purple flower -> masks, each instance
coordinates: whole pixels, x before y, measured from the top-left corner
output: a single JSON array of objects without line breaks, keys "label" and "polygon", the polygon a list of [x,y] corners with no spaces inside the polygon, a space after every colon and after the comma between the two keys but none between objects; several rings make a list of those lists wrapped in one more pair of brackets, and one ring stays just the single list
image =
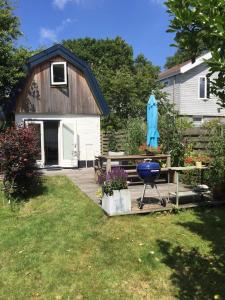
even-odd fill
[{"label": "purple flower", "polygon": [[112,181],[119,180],[123,182],[126,182],[127,180],[127,174],[124,169],[123,169],[119,167],[113,167],[110,173],[109,171],[106,176],[106,181]]}]

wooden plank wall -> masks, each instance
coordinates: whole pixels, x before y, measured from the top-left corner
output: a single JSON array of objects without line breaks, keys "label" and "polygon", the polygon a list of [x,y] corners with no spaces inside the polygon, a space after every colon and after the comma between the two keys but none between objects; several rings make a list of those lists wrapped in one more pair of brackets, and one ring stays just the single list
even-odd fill
[{"label": "wooden plank wall", "polygon": [[28,77],[24,86],[16,101],[16,113],[37,113],[72,114],[101,115],[100,110],[84,75],[70,63],[67,63],[68,79],[68,84],[65,86],[51,86],[50,70],[51,62],[58,61],[64,62],[66,60],[60,57],[54,57],[51,61],[47,61],[37,66]]},{"label": "wooden plank wall", "polygon": [[[189,143],[193,144],[193,149],[197,151],[204,151],[206,150],[209,138],[206,131],[204,129],[195,127],[197,128],[192,128],[187,130],[184,135],[184,139],[188,141]],[[110,135],[103,131],[101,133],[101,153],[102,155],[106,155],[110,149],[109,148],[109,144],[110,140],[109,136]],[[118,151],[124,151],[123,144],[124,138],[125,140],[125,133],[124,131],[120,131],[116,133],[115,134],[115,138],[118,142]]]}]

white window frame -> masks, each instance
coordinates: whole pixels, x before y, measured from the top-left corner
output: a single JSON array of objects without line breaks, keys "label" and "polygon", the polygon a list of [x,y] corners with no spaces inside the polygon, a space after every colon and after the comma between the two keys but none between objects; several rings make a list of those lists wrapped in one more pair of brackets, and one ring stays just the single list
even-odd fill
[{"label": "white window frame", "polygon": [[[51,65],[51,85],[67,85],[67,63],[65,62],[52,62]],[[60,65],[58,64],[64,65],[64,81],[60,82],[54,82],[53,66],[56,65]]]},{"label": "white window frame", "polygon": [[24,119],[24,121],[27,127],[30,124],[36,124],[40,125],[40,133],[41,137],[40,135],[41,149],[41,159],[36,161],[38,166],[42,168],[44,167],[45,163],[45,156],[44,139],[44,122],[40,120],[40,121],[35,120],[35,121]]},{"label": "white window frame", "polygon": [[[207,82],[209,78],[206,76],[200,76],[198,82],[198,98],[201,100],[206,99],[204,100],[209,99],[207,96],[208,93],[207,88]],[[202,78],[206,79],[205,80],[205,88],[204,86],[205,97],[200,97],[200,83]]]},{"label": "white window frame", "polygon": [[[201,126],[202,125],[204,121],[204,117],[200,115],[194,115],[193,114],[192,119],[194,126],[196,126],[200,125]],[[201,120],[194,120],[195,118],[199,118]],[[203,99],[202,97],[201,99]]]}]

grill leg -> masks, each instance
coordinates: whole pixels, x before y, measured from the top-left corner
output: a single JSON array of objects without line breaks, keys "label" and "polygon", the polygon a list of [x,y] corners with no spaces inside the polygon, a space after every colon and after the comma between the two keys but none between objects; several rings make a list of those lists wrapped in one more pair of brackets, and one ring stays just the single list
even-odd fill
[{"label": "grill leg", "polygon": [[139,203],[139,208],[142,209],[143,207],[143,203],[146,189],[147,185],[145,183],[144,186],[143,193],[141,199]]},{"label": "grill leg", "polygon": [[156,184],[154,184],[156,190],[160,200],[161,203],[162,201],[163,200],[159,191]]},{"label": "grill leg", "polygon": [[163,199],[158,189],[156,184],[154,184],[155,187],[158,194],[160,200],[160,204],[165,207],[167,204],[167,203],[166,199]]}]

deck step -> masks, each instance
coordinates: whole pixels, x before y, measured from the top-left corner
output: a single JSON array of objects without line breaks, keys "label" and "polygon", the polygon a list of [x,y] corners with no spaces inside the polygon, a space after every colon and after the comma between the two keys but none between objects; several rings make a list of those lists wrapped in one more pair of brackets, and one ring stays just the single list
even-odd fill
[{"label": "deck step", "polygon": [[[188,196],[186,197],[191,196],[197,196],[201,195],[210,194],[211,192],[209,191],[203,192],[187,191],[179,191],[179,197],[183,197]],[[175,192],[170,192],[170,195],[175,196],[178,194]]]}]

